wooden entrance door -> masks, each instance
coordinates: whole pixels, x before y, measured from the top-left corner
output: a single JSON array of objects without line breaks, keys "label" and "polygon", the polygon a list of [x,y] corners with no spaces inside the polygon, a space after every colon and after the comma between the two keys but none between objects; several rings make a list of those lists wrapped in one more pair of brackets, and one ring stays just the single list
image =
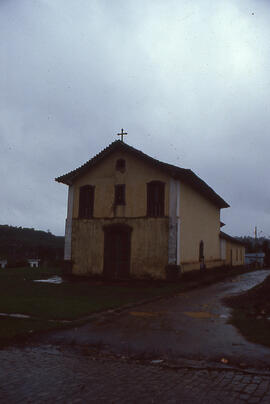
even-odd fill
[{"label": "wooden entrance door", "polygon": [[126,225],[110,225],[104,227],[104,267],[103,271],[104,277],[109,279],[124,278],[128,278],[130,271],[130,256],[131,234],[131,228]]}]

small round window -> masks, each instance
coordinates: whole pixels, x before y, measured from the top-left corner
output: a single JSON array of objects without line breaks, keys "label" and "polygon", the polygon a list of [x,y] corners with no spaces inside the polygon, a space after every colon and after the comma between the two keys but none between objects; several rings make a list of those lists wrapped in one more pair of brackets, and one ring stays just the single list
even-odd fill
[{"label": "small round window", "polygon": [[118,159],[116,162],[116,170],[121,171],[121,172],[125,171],[126,165],[126,161],[123,159]]}]

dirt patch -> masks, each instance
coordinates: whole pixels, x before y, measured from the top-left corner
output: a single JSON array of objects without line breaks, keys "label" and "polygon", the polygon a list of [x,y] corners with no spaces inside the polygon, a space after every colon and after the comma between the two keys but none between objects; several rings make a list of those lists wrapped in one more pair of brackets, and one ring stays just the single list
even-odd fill
[{"label": "dirt patch", "polygon": [[217,317],[217,316],[209,312],[199,311],[201,312],[186,312],[182,313],[190,317],[197,319],[207,319],[215,317]]},{"label": "dirt patch", "polygon": [[129,313],[130,315],[138,317],[157,317],[161,315],[163,313],[157,312],[145,312],[137,311],[133,311]]}]

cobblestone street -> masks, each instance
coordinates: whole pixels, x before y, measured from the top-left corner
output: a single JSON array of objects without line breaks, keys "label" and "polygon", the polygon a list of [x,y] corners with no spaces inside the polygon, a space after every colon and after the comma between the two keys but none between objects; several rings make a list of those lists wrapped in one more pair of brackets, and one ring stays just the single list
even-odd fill
[{"label": "cobblestone street", "polygon": [[270,403],[270,375],[231,369],[216,369],[210,367],[206,369],[185,367],[177,369],[162,367],[157,363],[145,362],[95,353],[85,348],[42,346],[36,346],[25,348],[8,348],[0,351],[0,403],[37,403],[64,402],[71,403],[84,402],[107,403],[207,403]]}]

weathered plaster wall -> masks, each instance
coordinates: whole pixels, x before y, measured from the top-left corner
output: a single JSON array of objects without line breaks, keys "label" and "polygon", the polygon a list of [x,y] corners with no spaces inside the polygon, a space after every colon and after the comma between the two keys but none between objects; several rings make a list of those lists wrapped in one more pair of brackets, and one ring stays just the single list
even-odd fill
[{"label": "weathered plaster wall", "polygon": [[[147,203],[147,182],[157,180],[165,182],[165,216],[168,216],[169,208],[168,200],[169,196],[169,176],[151,165],[125,152],[116,152],[103,160],[89,172],[79,178],[74,184],[74,195],[73,218],[78,218],[79,200],[79,188],[84,185],[95,185],[95,191],[94,218],[129,217],[142,217],[146,215]],[[126,184],[126,205],[114,207],[114,186],[117,184]],[[126,169],[123,173],[115,169],[116,161],[121,158],[126,160]]]},{"label": "weathered plaster wall", "polygon": [[[150,275],[154,277],[165,277],[165,266],[169,263],[180,263],[183,271],[191,270],[200,268],[199,257],[199,244],[202,239],[204,243],[205,262],[208,268],[221,265],[225,262],[221,260],[219,233],[220,229],[220,210],[207,199],[187,185],[171,178],[161,170],[129,153],[117,151],[105,158],[94,167],[76,180],[73,185],[74,193],[72,216],[72,248],[73,272],[83,274],[92,273],[101,274],[103,270],[104,238],[102,225],[113,223],[126,223],[133,228],[131,239],[131,276],[139,276]],[[147,183],[154,180],[163,181],[165,185],[165,218],[147,218]],[[84,185],[95,185],[94,218],[89,220],[78,219],[79,203],[79,188]],[[126,184],[126,206],[114,206],[114,187],[118,184]],[[127,162],[124,173],[115,169],[117,159],[123,159]]]},{"label": "weathered plaster wall", "polygon": [[117,219],[94,219],[84,220],[73,219],[72,246],[73,273],[82,275],[93,274],[97,274],[101,275],[103,271],[104,237],[103,226],[116,223],[125,223],[132,227],[131,240],[131,269],[130,274],[134,277],[144,277],[165,278],[165,268],[168,258],[168,218],[130,218],[126,219],[122,218]]},{"label": "weathered plaster wall", "polygon": [[168,264],[179,265],[180,263],[180,207],[179,209],[180,201],[180,181],[170,178],[169,199],[169,228],[168,251]]},{"label": "weathered plaster wall", "polygon": [[68,194],[67,215],[65,227],[65,238],[64,259],[66,260],[70,260],[71,258],[71,247],[72,227],[72,220],[73,210],[74,190],[74,186],[70,185],[72,186],[69,186]]},{"label": "weathered plaster wall", "polygon": [[[169,195],[170,177],[152,165],[125,152],[116,152],[102,160],[99,164],[79,178],[74,183],[74,196],[72,230],[72,250],[73,272],[77,274],[102,274],[103,268],[104,242],[103,226],[118,223],[124,223],[132,226],[131,241],[131,276],[138,277],[151,276],[155,278],[165,278],[165,267],[168,263]],[[164,181],[165,185],[165,218],[147,218],[147,183],[154,180]],[[79,203],[79,188],[84,185],[95,185],[95,197],[93,219],[78,219]],[[116,184],[126,184],[126,206],[114,206],[114,193]],[[124,172],[117,171],[115,167],[117,159],[126,159],[126,168]]]},{"label": "weathered plaster wall", "polygon": [[220,209],[213,204],[207,199],[195,191],[188,185],[181,183],[180,202],[180,218],[181,222],[180,229],[180,247],[181,267],[183,272],[200,268],[199,255],[199,247],[201,239],[204,243],[204,251],[205,263],[208,268],[222,265],[220,254],[220,242],[219,238],[220,228]]},{"label": "weathered plaster wall", "polygon": [[220,245],[221,259],[225,261],[226,261],[227,254],[226,245],[226,240],[222,238],[220,238]]},{"label": "weathered plaster wall", "polygon": [[240,265],[244,265],[245,249],[245,247],[237,243],[234,243],[228,240],[225,240],[226,244],[226,257],[225,264],[235,266]]}]

